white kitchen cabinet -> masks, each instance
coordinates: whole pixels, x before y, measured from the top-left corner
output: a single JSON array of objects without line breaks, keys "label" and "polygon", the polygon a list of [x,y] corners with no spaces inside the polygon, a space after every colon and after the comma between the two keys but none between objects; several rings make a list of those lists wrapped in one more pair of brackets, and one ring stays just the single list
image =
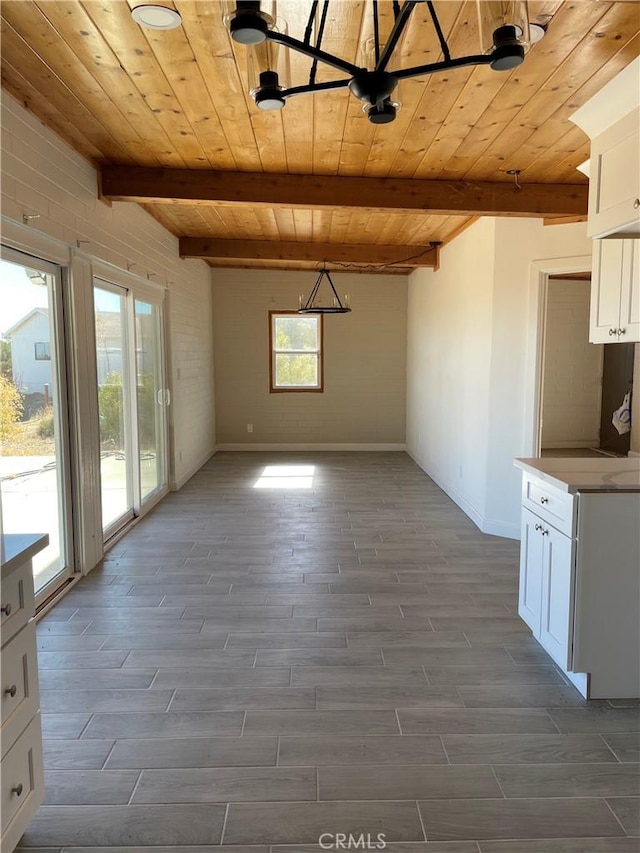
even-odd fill
[{"label": "white kitchen cabinet", "polygon": [[640,56],[623,69],[569,118],[591,138],[590,176],[587,233],[591,238],[606,238],[624,235],[640,238],[640,107]]},{"label": "white kitchen cabinet", "polygon": [[0,738],[1,747],[0,820],[0,853],[12,853],[43,799],[44,789],[42,742],[38,682],[35,624],[35,604],[31,558],[48,544],[48,535],[34,535],[10,534],[2,536],[0,634],[1,653]]},{"label": "white kitchen cabinet", "polygon": [[534,635],[538,635],[541,622],[541,604],[543,560],[543,541],[540,518],[524,507],[522,513],[521,538],[521,553],[519,583],[519,602],[518,611],[519,615],[533,631]]},{"label": "white kitchen cabinet", "polygon": [[590,327],[590,343],[640,342],[640,239],[620,239],[618,240],[593,240],[593,262],[591,288]]},{"label": "white kitchen cabinet", "polygon": [[632,234],[640,236],[640,147],[640,109],[636,108],[592,140],[590,168],[588,236],[595,238],[607,237],[611,235]]},{"label": "white kitchen cabinet", "polygon": [[573,610],[572,606],[574,579],[574,555],[575,541],[556,530],[550,525],[543,525],[540,532],[543,540],[542,583],[541,598],[541,615],[539,633],[539,641],[551,656],[565,671],[571,669],[572,659],[571,639]]},{"label": "white kitchen cabinet", "polygon": [[563,459],[515,460],[523,470],[519,614],[531,629],[534,636],[586,698],[640,698],[640,459]]}]

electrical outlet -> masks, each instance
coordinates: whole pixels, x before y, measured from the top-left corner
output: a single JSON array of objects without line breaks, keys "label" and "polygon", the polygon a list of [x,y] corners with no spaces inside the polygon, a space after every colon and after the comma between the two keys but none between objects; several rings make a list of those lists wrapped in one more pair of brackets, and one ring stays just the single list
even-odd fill
[{"label": "electrical outlet", "polygon": [[248,422],[246,429],[247,427],[247,433],[253,433],[253,424],[249,423]]}]

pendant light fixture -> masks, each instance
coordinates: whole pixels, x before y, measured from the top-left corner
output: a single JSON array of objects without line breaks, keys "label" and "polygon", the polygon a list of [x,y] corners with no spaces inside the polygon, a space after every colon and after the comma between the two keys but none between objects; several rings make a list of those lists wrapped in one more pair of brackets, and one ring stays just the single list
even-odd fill
[{"label": "pendant light fixture", "polygon": [[[342,314],[351,312],[350,301],[349,295],[345,293],[344,302],[340,299],[330,275],[326,269],[322,269],[306,301],[302,295],[299,298],[299,306],[297,314]],[[331,292],[328,296],[328,302],[322,302],[322,296],[319,300],[318,294],[324,279],[329,283]]]},{"label": "pendant light fixture", "polygon": [[[288,99],[297,95],[347,88],[363,102],[363,110],[371,123],[380,124],[392,122],[395,118],[399,103],[394,94],[400,80],[475,65],[487,65],[497,71],[509,71],[522,63],[531,43],[526,0],[499,2],[492,0],[476,0],[482,53],[453,58],[433,3],[428,0],[407,0],[403,3],[393,0],[393,25],[383,44],[381,39],[378,0],[371,0],[374,38],[371,51],[373,58],[371,65],[360,67],[322,49],[322,42],[330,1],[312,0],[307,23],[302,40],[290,36],[275,18],[275,3],[262,3],[258,0],[238,0],[224,19],[233,40],[256,52],[254,62],[258,66],[257,85],[252,86],[251,93],[257,106],[262,109],[282,109]],[[439,41],[442,58],[437,62],[390,71],[389,66],[406,27],[417,6],[427,7],[431,24]],[[277,66],[282,60],[268,54],[263,48],[265,43],[304,54],[312,60],[307,84],[289,87]],[[317,83],[316,78],[319,62],[345,73],[342,79]]]}]

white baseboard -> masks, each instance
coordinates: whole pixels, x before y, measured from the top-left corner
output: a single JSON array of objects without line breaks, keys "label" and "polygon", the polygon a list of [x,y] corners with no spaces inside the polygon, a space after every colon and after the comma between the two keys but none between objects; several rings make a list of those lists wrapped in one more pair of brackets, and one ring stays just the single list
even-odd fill
[{"label": "white baseboard", "polygon": [[253,444],[245,443],[230,443],[216,445],[216,451],[257,451],[264,452],[272,451],[276,452],[289,451],[295,452],[304,451],[340,451],[363,452],[406,452],[406,445],[402,443],[286,443],[257,443]]},{"label": "white baseboard", "polygon": [[640,457],[640,452],[638,451],[633,450],[629,450],[628,455],[628,457]]},{"label": "white baseboard", "polygon": [[519,526],[505,522],[488,519],[484,519],[480,528],[486,534],[520,541],[521,537],[521,531]]},{"label": "white baseboard", "polygon": [[181,489],[212,457],[217,452],[217,448],[206,453],[177,480],[171,480],[169,484],[170,491],[177,491]]},{"label": "white baseboard", "polygon": [[512,539],[520,540],[520,527],[508,523],[487,519],[464,497],[448,484],[428,470],[427,466],[408,448],[407,453],[433,482],[464,512],[483,533]]}]

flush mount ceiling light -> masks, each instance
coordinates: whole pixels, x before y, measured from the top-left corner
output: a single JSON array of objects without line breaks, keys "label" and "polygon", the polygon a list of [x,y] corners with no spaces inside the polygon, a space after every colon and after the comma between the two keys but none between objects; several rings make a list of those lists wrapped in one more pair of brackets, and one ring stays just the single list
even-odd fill
[{"label": "flush mount ceiling light", "polygon": [[[344,302],[339,297],[330,275],[325,268],[320,273],[310,294],[305,302],[303,296],[299,296],[299,303],[298,314],[342,314],[351,312],[349,295],[345,293]],[[323,281],[325,277],[329,284],[333,295],[329,296],[330,302],[326,303],[318,301],[318,293]]]},{"label": "flush mount ceiling light", "polygon": [[[249,67],[251,93],[257,106],[266,110],[283,108],[288,98],[302,94],[347,88],[363,102],[363,110],[372,124],[384,124],[394,120],[400,104],[394,95],[401,80],[472,65],[488,65],[496,71],[508,71],[520,65],[532,42],[526,1],[496,2],[492,0],[476,0],[480,37],[480,54],[453,58],[433,4],[427,0],[393,0],[393,25],[384,43],[381,39],[378,0],[372,0],[371,8],[374,37],[368,43],[369,60],[364,68],[322,50],[322,42],[330,1],[324,0],[320,14],[318,0],[312,0],[303,40],[288,35],[284,22],[276,20],[273,2],[261,4],[260,0],[237,0],[225,20],[233,40],[248,47],[251,52]],[[442,59],[438,62],[390,71],[389,67],[396,48],[417,5],[425,5],[440,45]],[[288,48],[312,59],[308,84],[288,87]],[[348,75],[342,79],[323,82],[316,82],[318,62],[339,70]]]},{"label": "flush mount ceiling light", "polygon": [[151,29],[164,30],[169,30],[174,29],[181,25],[182,19],[179,13],[174,9],[158,5],[145,4],[134,7],[131,11],[132,18],[140,25]]}]

